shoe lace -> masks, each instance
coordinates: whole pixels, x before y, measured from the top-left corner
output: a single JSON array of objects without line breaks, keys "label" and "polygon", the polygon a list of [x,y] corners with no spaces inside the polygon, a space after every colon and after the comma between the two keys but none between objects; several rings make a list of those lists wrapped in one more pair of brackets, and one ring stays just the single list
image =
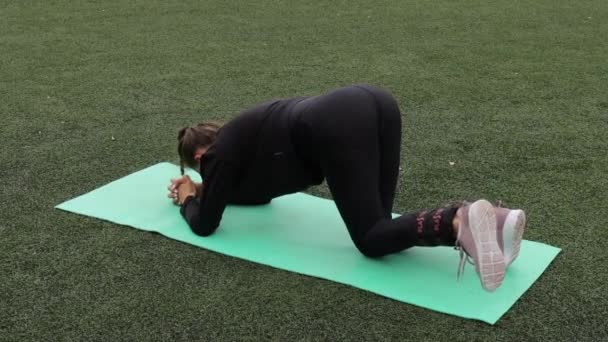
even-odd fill
[{"label": "shoe lace", "polygon": [[[459,251],[459,263],[457,273],[457,281],[459,281],[461,277],[464,273],[465,266],[467,262],[472,265],[475,265],[473,259],[464,249],[460,244],[458,239],[455,244],[454,249]],[[469,202],[465,200],[456,201],[451,203],[450,206],[457,207],[461,207],[467,205]],[[502,201],[499,201],[498,207],[502,204]]]},{"label": "shoe lace", "polygon": [[474,262],[473,262],[471,257],[466,252],[459,243],[458,240],[455,245],[454,249],[459,251],[459,259],[460,257],[457,273],[457,281],[461,279],[460,278],[464,273],[465,266],[467,262],[472,265],[474,265]]}]

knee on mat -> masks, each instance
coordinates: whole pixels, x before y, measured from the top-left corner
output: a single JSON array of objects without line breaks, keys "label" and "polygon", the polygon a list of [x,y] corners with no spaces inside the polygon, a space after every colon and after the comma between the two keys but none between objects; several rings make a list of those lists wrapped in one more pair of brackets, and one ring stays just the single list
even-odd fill
[{"label": "knee on mat", "polygon": [[369,258],[379,258],[385,255],[384,251],[373,244],[367,243],[364,241],[356,241],[355,244],[356,248],[360,251],[360,253]]}]

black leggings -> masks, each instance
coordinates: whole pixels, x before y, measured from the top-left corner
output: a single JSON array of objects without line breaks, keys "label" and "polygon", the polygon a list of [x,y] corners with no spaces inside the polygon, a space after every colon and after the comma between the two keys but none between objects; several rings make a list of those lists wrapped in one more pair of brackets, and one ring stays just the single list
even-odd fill
[{"label": "black leggings", "polygon": [[[401,141],[401,113],[395,100],[390,93],[382,89],[367,85],[358,85],[339,89],[315,98],[307,109],[304,120],[308,123],[315,143],[317,159],[339,211],[357,248],[366,256],[377,257],[401,251],[418,244],[425,245],[424,238],[419,216],[415,214],[401,216],[393,219],[392,212],[399,172]],[[441,217],[441,234],[451,234],[451,223],[455,210],[451,210],[449,214]]]}]

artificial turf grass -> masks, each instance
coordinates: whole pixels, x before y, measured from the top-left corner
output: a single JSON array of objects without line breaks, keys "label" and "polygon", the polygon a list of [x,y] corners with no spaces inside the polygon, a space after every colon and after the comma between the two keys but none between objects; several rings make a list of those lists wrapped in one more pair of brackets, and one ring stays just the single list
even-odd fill
[{"label": "artificial turf grass", "polygon": [[[186,339],[218,336],[226,339],[410,339],[535,340],[600,339],[607,335],[602,319],[608,306],[604,294],[607,234],[601,213],[606,211],[606,75],[606,7],[601,1],[473,2],[343,2],[294,4],[274,1],[248,2],[183,2],[176,4],[118,1],[104,3],[32,2],[0,3],[0,137],[0,178],[1,299],[0,322],[1,340],[71,339]],[[172,246],[145,234],[127,234],[111,225],[54,213],[51,206],[66,198],[157,161],[174,158],[176,127],[208,118],[227,120],[242,107],[271,97],[312,94],[353,82],[371,82],[393,90],[404,113],[403,168],[395,211],[438,205],[447,200],[478,197],[499,198],[526,209],[530,217],[529,239],[545,241],[565,249],[552,268],[494,329],[368,296],[342,287],[240,262],[184,246]],[[183,290],[184,298],[171,303],[168,289]],[[318,186],[312,193],[327,196],[327,188]]]}]

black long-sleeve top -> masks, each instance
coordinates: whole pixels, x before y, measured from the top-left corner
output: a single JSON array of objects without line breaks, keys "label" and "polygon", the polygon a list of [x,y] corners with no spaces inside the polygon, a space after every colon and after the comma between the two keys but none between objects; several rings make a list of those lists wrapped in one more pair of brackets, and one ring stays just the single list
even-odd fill
[{"label": "black long-sleeve top", "polygon": [[207,236],[213,233],[218,227],[227,204],[255,205],[268,203],[275,197],[303,190],[312,185],[321,184],[323,177],[319,165],[310,156],[314,154],[314,145],[309,126],[300,114],[306,109],[309,98],[300,97],[265,103],[243,112],[220,129],[215,142],[201,158],[201,173],[203,184],[199,198],[189,197],[182,206],[181,213],[196,235]]}]

